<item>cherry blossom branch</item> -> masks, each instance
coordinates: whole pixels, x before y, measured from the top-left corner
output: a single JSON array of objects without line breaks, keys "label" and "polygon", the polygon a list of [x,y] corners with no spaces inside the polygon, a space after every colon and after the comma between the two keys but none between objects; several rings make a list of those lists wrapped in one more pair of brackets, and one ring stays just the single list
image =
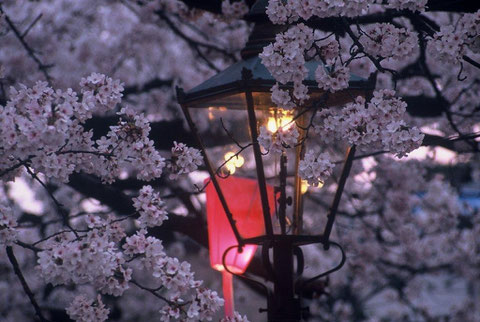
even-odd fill
[{"label": "cherry blossom branch", "polygon": [[157,288],[150,288],[142,285],[133,279],[132,278],[129,282],[133,284],[139,288],[148,292],[167,303],[167,304],[171,306],[180,309],[183,313],[187,312],[183,309],[183,305],[184,306],[190,303],[191,302],[185,302],[181,304],[179,304],[169,300],[163,296],[157,293],[159,291],[158,290],[162,289],[162,286],[161,286]]},{"label": "cherry blossom branch", "polygon": [[462,58],[467,62],[475,67],[479,68],[480,70],[480,63],[475,61],[466,55],[463,55]]},{"label": "cherry blossom branch", "polygon": [[201,47],[214,51],[218,52],[229,58],[233,61],[237,60],[234,54],[231,53],[224,49],[214,45],[197,41],[190,38],[177,27],[167,16],[164,12],[159,10],[155,12],[161,19],[165,21],[175,34],[176,34],[190,45]]},{"label": "cherry blossom branch", "polygon": [[0,172],[0,178],[6,174],[11,171],[13,171],[22,166],[27,164],[31,161],[30,157],[29,159],[21,161],[18,163]]},{"label": "cherry blossom branch", "polygon": [[91,154],[99,156],[110,157],[114,156],[114,154],[112,153],[108,153],[95,151],[77,150],[67,150],[63,151],[58,151],[54,153],[58,155],[65,154]]},{"label": "cherry blossom branch", "polygon": [[[420,59],[419,61],[426,77],[433,89],[436,95],[442,104],[441,108],[445,113],[448,121],[453,130],[458,133],[459,137],[464,135],[455,123],[453,119],[452,114],[448,105],[448,101],[444,97],[441,92],[438,88],[437,84],[429,68],[426,63],[426,47],[425,40],[421,37],[419,38],[420,54]],[[465,140],[473,149],[473,150],[478,151],[478,145],[475,141]]]},{"label": "cherry blossom branch", "polygon": [[168,26],[175,34],[185,41],[186,41],[189,46],[195,50],[198,55],[207,65],[209,67],[219,73],[221,70],[212,63],[205,55],[200,49],[199,47],[204,47],[208,49],[213,49],[218,50],[217,47],[210,45],[201,43],[190,38],[185,35],[162,11],[156,11],[156,13]]},{"label": "cherry blossom branch", "polygon": [[342,21],[345,30],[348,34],[354,43],[357,47],[359,51],[363,53],[375,66],[379,71],[384,72],[388,72],[394,75],[398,73],[394,70],[387,68],[383,67],[378,59],[377,59],[365,51],[365,49],[363,45],[359,40],[352,30],[348,22],[344,17]]},{"label": "cherry blossom branch", "polygon": [[62,204],[58,201],[50,190],[42,180],[27,166],[25,166],[27,172],[31,175],[33,179],[39,183],[46,191],[56,206],[58,210],[63,218],[63,224],[69,228],[75,235],[78,238],[78,234],[75,229],[72,228],[69,222],[68,214],[66,212]]},{"label": "cherry blossom branch", "polygon": [[33,246],[30,244],[20,241],[16,241],[15,243],[19,246],[24,248],[27,249],[31,250],[35,252],[39,252],[43,250],[43,249]]},{"label": "cherry blossom branch", "polygon": [[40,13],[33,21],[25,30],[20,37],[25,38],[29,32],[40,19],[42,18],[43,14],[44,13]]},{"label": "cherry blossom branch", "polygon": [[40,320],[40,321],[45,322],[49,321],[42,315],[41,309],[36,300],[34,295],[24,277],[17,260],[14,254],[13,250],[11,246],[7,246],[6,249],[7,255],[16,275],[20,281],[23,288],[30,301],[34,308],[36,314]]},{"label": "cherry blossom branch", "polygon": [[[27,52],[28,55],[34,60],[37,65],[39,69],[43,74],[50,86],[52,83],[52,79],[47,70],[53,66],[51,65],[45,65],[37,56],[34,49],[26,42],[24,38],[26,35],[26,33],[21,34],[9,17],[4,11],[0,3],[0,13],[2,13],[8,25],[22,45]],[[28,34],[28,28],[27,31]]]},{"label": "cherry blossom branch", "polygon": [[32,246],[35,246],[52,238],[65,233],[72,232],[69,230],[61,230],[63,231],[59,231],[41,239],[33,243]]}]

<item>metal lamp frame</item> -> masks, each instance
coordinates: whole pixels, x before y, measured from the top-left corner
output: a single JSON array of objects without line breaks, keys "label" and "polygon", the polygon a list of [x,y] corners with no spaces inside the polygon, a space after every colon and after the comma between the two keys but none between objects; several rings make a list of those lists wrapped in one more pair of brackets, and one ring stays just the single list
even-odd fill
[{"label": "metal lamp frame", "polygon": [[[268,294],[268,321],[300,321],[303,315],[300,300],[295,293],[302,293],[302,289],[309,283],[341,268],[345,261],[345,254],[340,245],[329,240],[343,191],[353,163],[356,148],[352,145],[348,148],[335,196],[327,214],[327,222],[323,233],[315,236],[298,234],[290,235],[286,233],[286,215],[285,211],[287,203],[286,192],[286,172],[284,156],[282,157],[279,177],[280,181],[280,193],[278,211],[281,233],[275,235],[273,228],[268,200],[262,154],[258,140],[257,121],[252,93],[256,91],[265,91],[269,85],[252,79],[252,72],[244,67],[242,71],[242,80],[235,82],[234,88],[230,85],[217,88],[209,93],[198,93],[188,96],[182,90],[177,88],[177,95],[185,117],[203,157],[208,172],[237,241],[237,245],[231,247],[224,252],[223,259],[231,249],[237,247],[240,253],[245,244],[254,244],[262,246],[262,254],[263,264],[274,285],[273,292]],[[265,229],[265,235],[246,239],[242,237],[237,227],[234,217],[229,208],[228,203],[217,180],[216,172],[211,163],[203,141],[189,111],[188,105],[200,101],[206,101],[226,95],[230,95],[236,93],[245,93],[248,122],[255,161],[256,171],[262,206]],[[303,256],[300,246],[317,243],[322,244],[324,249],[328,250],[330,245],[334,245],[341,250],[342,260],[335,268],[320,274],[300,284],[296,283],[303,270]],[[356,93],[362,93],[366,97],[371,95],[372,87],[364,84],[363,91],[356,86]],[[269,248],[273,248],[273,265],[270,261]],[[294,272],[294,257],[297,257],[297,272]],[[298,173],[296,173],[295,184],[299,184]],[[294,217],[298,216],[298,209],[294,208]],[[328,93],[325,93],[323,99],[328,100]],[[301,227],[297,227],[296,233],[301,232]],[[297,151],[297,166],[300,152]],[[373,84],[370,79],[366,84]],[[245,275],[240,277],[249,279]]]}]

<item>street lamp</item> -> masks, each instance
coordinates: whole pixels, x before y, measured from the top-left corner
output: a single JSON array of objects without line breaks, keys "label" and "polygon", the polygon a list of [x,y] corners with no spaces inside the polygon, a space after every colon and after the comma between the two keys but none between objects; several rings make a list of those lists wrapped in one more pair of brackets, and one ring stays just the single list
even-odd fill
[{"label": "street lamp", "polygon": [[[242,276],[253,254],[251,245],[258,245],[262,247],[263,264],[273,284],[273,290],[267,289],[268,321],[299,321],[302,316],[299,293],[306,283],[295,283],[303,269],[303,258],[300,246],[320,242],[327,250],[331,244],[338,245],[329,240],[337,208],[353,161],[355,147],[349,147],[334,199],[327,215],[327,222],[322,235],[304,235],[302,231],[303,196],[307,186],[298,176],[299,164],[305,154],[306,140],[306,130],[314,112],[319,106],[333,108],[351,101],[358,96],[368,97],[373,89],[373,82],[351,74],[348,89],[334,93],[329,93],[319,89],[315,81],[314,72],[321,63],[314,61],[307,62],[308,76],[304,82],[309,88],[310,99],[307,103],[292,110],[283,109],[272,102],[270,89],[277,83],[258,57],[262,48],[274,40],[276,34],[286,27],[271,24],[265,14],[266,1],[257,1],[248,15],[249,20],[256,23],[246,46],[242,51],[242,60],[187,92],[177,88],[177,96],[190,128],[202,153],[210,178],[206,188],[211,259],[216,258],[211,264],[215,269]],[[261,147],[258,141],[260,125],[272,132],[294,126],[299,129],[299,138],[294,148],[287,149],[277,156],[269,155]],[[239,213],[249,213],[243,207],[248,202],[255,203],[255,225],[245,225]],[[230,233],[228,243],[217,244],[221,238],[212,239],[212,230]],[[246,256],[241,266],[232,265],[231,259],[237,256]],[[341,267],[345,259],[342,249],[342,261],[333,271]],[[310,282],[326,274],[322,273],[306,282]],[[270,250],[273,250],[273,263],[270,259]],[[251,188],[237,189],[243,184]],[[205,139],[201,133],[210,132]],[[292,89],[288,84],[282,89]],[[221,207],[222,211],[211,210]],[[239,175],[250,179],[237,178]],[[218,219],[219,212],[224,218]],[[223,253],[220,260],[219,250]]]}]

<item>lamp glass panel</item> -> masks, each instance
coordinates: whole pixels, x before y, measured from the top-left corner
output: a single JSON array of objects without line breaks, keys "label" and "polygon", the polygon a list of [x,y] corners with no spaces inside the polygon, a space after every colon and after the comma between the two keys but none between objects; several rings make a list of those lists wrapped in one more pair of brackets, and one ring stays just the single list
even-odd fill
[{"label": "lamp glass panel", "polygon": [[[261,200],[257,180],[244,178],[234,176],[230,176],[224,179],[219,178],[218,182],[225,197],[230,210],[236,223],[237,228],[242,238],[249,238],[264,235],[265,230]],[[238,244],[224,210],[221,204],[214,186],[210,183],[206,187],[207,211],[207,216],[209,239],[210,258],[211,266],[215,269],[220,271],[224,270],[223,261],[224,252],[230,247]],[[251,260],[256,250],[257,245],[246,245],[241,254],[236,247],[232,249],[226,254],[225,263],[229,270],[237,274],[243,273]],[[274,210],[274,188],[267,184],[267,192],[270,209]]]}]

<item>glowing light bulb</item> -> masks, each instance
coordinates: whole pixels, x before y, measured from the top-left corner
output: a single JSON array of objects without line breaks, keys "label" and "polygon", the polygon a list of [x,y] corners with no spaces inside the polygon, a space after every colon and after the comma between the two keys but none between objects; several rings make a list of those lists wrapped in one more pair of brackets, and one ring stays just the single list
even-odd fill
[{"label": "glowing light bulb", "polygon": [[227,152],[224,156],[225,161],[227,161],[225,165],[225,166],[230,173],[231,174],[235,173],[236,169],[242,167],[245,161],[243,157],[244,156],[238,155],[236,157],[234,152]]},{"label": "glowing light bulb", "polygon": [[302,178],[301,183],[301,190],[300,188],[301,194],[305,194],[308,191],[309,187],[313,187],[318,189],[323,187],[324,183],[323,182],[319,182],[318,185],[314,186],[311,186],[308,182],[307,180],[303,180]]},{"label": "glowing light bulb", "polygon": [[277,131],[277,125],[276,121],[274,117],[269,117],[268,119],[267,126],[267,130],[273,133]]},{"label": "glowing light bulb", "polygon": [[290,128],[293,124],[293,116],[291,112],[286,110],[278,109],[276,115],[272,112],[272,116],[269,117],[267,121],[267,130],[273,133],[277,131],[280,127],[281,129],[286,130]]},{"label": "glowing light bulb", "polygon": [[309,185],[307,181],[308,180],[301,180],[301,194],[305,194],[308,190]]},{"label": "glowing light bulb", "polygon": [[228,162],[225,166],[229,172],[230,175],[234,174],[236,170],[236,169],[235,165]]}]

